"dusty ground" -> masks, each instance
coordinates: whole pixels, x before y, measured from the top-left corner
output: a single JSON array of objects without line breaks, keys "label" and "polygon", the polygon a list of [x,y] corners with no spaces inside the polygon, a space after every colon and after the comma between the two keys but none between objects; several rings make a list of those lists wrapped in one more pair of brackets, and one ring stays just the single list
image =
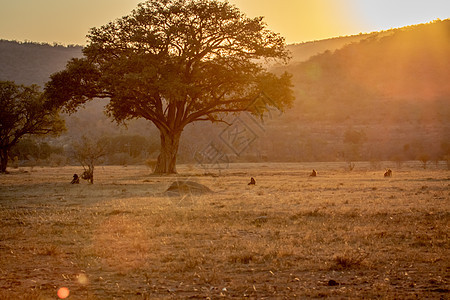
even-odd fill
[{"label": "dusty ground", "polygon": [[[0,176],[0,299],[57,299],[57,290],[66,286],[70,292],[68,299],[91,299],[230,298],[281,299],[329,297],[333,298],[448,299],[450,295],[450,173],[444,165],[422,169],[419,164],[410,163],[394,169],[393,178],[383,178],[384,168],[373,169],[359,162],[351,173],[344,164],[311,164],[262,164],[232,165],[218,177],[205,175],[203,171],[189,166],[179,167],[180,176],[152,176],[146,167],[97,167],[95,185],[69,185],[73,172],[81,173],[80,168],[75,167],[11,170],[11,174]],[[171,183],[180,177],[206,184],[213,190],[214,194],[170,197],[163,193]],[[318,169],[318,178],[307,177],[312,168]],[[247,186],[251,176],[255,177],[257,186]]]}]

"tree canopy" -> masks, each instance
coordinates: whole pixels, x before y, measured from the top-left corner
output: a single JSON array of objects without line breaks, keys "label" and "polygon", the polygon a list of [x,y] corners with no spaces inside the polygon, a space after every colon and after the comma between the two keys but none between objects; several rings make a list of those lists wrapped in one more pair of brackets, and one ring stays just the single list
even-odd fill
[{"label": "tree canopy", "polygon": [[37,85],[28,86],[18,85],[10,81],[0,81],[0,155],[1,161],[0,168],[0,172],[6,172],[9,150],[23,137],[27,135],[34,135],[57,134],[64,130],[64,121],[59,118],[57,107],[55,107],[44,98]]},{"label": "tree canopy", "polygon": [[151,0],[142,3],[129,15],[101,27],[91,29],[88,37],[89,43],[83,50],[84,58],[70,60],[65,70],[51,76],[51,80],[46,87],[47,95],[57,104],[64,106],[68,112],[74,112],[79,105],[95,98],[110,98],[107,111],[116,121],[121,122],[135,118],[144,118],[152,122],[159,129],[161,138],[161,151],[155,173],[172,173],[176,171],[175,165],[180,136],[186,125],[198,121],[221,122],[226,114],[247,111],[262,113],[251,106],[253,100],[263,92],[277,108],[281,109],[292,104],[291,76],[286,73],[277,76],[267,71],[262,63],[268,59],[287,61],[289,57],[283,37],[267,29],[262,17],[249,18],[229,3],[216,0]]}]

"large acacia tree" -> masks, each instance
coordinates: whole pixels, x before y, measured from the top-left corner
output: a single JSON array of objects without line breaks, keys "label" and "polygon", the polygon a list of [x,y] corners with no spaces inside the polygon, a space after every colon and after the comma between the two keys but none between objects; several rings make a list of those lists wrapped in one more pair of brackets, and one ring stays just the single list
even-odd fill
[{"label": "large acacia tree", "polygon": [[144,118],[151,121],[160,130],[161,150],[154,173],[176,173],[176,158],[181,134],[186,125],[198,121],[221,122],[226,114],[253,110],[251,103],[262,92],[271,99],[271,104],[281,109],[293,101],[290,75],[284,74],[278,76],[268,72],[264,67],[264,63],[271,59],[286,62],[289,56],[283,37],[267,29],[262,17],[249,18],[229,3],[216,0],[151,0],[140,4],[131,14],[101,27],[91,29],[88,35],[88,44],[83,50],[84,58],[70,60],[65,70],[53,75],[46,87],[47,95],[72,113],[78,106],[93,98],[110,98],[106,111],[119,123],[135,118]]},{"label": "large acacia tree", "polygon": [[64,121],[60,119],[57,108],[43,96],[43,94],[36,85],[26,86],[16,84],[10,81],[0,81],[0,173],[5,173],[8,161],[8,155],[11,148],[19,142],[24,136],[33,135],[57,134],[65,130]]}]

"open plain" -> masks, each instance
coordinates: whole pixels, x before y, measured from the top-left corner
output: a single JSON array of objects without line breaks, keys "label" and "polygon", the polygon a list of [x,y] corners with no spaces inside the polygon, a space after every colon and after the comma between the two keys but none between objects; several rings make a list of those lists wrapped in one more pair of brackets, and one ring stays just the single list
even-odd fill
[{"label": "open plain", "polygon": [[[319,298],[449,299],[450,293],[450,172],[445,164],[437,165],[431,164],[425,170],[419,162],[406,162],[400,167],[384,162],[376,166],[359,162],[351,172],[345,163],[261,164],[231,164],[226,170],[206,172],[194,166],[179,166],[179,176],[155,176],[144,166],[100,166],[95,169],[95,184],[91,185],[84,181],[77,185],[70,185],[71,176],[83,170],[79,167],[12,169],[10,174],[0,176],[0,299],[55,299],[67,296],[63,291],[69,291],[68,299],[212,299],[227,298],[274,299]],[[164,192],[175,180],[188,179],[208,186],[214,193],[167,196]],[[391,178],[382,177],[386,166],[394,170]],[[313,168],[318,171],[317,177],[308,177]],[[256,178],[256,185],[247,185],[251,177]]]}]

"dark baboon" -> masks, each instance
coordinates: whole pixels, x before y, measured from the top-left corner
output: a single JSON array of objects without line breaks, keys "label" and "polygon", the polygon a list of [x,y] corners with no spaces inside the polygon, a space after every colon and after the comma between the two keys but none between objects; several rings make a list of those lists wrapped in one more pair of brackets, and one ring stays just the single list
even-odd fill
[{"label": "dark baboon", "polygon": [[391,169],[387,169],[385,173],[384,172],[384,177],[391,177],[392,175],[392,170]]},{"label": "dark baboon", "polygon": [[79,184],[80,180],[78,175],[76,174],[73,175],[73,180],[72,178],[71,184]]},{"label": "dark baboon", "polygon": [[317,175],[317,173],[315,169],[313,169],[311,174],[308,176],[312,177],[316,177]]},{"label": "dark baboon", "polygon": [[249,185],[256,185],[256,182],[254,178],[252,176],[251,179],[250,183],[247,184]]}]

